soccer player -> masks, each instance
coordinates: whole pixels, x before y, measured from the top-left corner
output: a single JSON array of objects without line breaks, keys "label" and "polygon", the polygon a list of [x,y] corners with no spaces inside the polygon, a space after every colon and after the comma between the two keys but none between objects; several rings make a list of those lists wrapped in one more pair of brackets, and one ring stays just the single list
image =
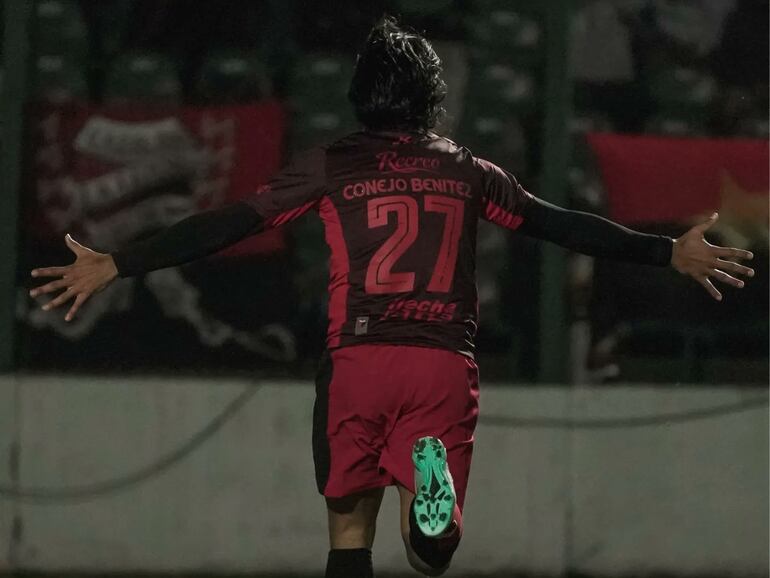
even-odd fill
[{"label": "soccer player", "polygon": [[445,572],[462,535],[462,513],[470,467],[478,409],[478,371],[474,358],[477,309],[475,250],[477,224],[480,219],[590,255],[651,265],[670,266],[700,282],[715,299],[722,299],[710,278],[741,288],[744,283],[731,274],[753,276],[753,270],[732,260],[753,258],[750,252],[710,245],[702,235],[718,219],[716,214],[677,239],[638,233],[594,215],[558,208],[529,194],[510,173],[433,132],[445,92],[440,61],[428,40],[386,17],[373,28],[358,59],[348,96],[364,129],[329,145],[302,154],[245,201],[190,217],[148,239],[111,254],[101,254],[65,238],[76,259],[70,266],[35,269],[31,276],[59,278],[31,291],[32,297],[64,290],[42,308],[52,309],[74,299],[65,317],[70,321],[87,299],[119,276],[131,276],[200,259],[255,233],[288,223],[309,210],[317,211],[325,226],[326,240],[331,250],[327,349],[317,376],[312,443],[318,488],[327,501],[330,542],[326,574],[327,578],[372,577],[371,556],[376,520],[385,486],[397,485],[401,501],[401,530],[409,562],[418,571],[433,577]]}]

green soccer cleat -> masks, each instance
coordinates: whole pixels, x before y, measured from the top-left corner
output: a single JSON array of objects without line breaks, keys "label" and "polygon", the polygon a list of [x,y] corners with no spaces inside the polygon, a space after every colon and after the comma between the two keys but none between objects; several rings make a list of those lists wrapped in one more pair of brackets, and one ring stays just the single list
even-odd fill
[{"label": "green soccer cleat", "polygon": [[413,504],[414,514],[419,528],[425,536],[434,537],[439,535],[446,531],[452,521],[456,500],[456,496],[452,478],[448,468],[446,450],[441,440],[435,437],[430,436],[418,439],[413,447],[412,458],[415,468],[414,482],[416,495]]}]

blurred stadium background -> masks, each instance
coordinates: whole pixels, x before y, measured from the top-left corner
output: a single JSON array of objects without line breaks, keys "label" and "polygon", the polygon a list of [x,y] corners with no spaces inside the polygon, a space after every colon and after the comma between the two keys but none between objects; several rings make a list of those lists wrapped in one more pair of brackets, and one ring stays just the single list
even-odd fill
[{"label": "blurred stadium background", "polygon": [[[313,374],[325,332],[326,256],[321,228],[312,218],[244,242],[204,262],[117,282],[91,302],[73,324],[39,310],[27,295],[31,267],[68,262],[64,233],[106,252],[202,209],[238,199],[271,175],[291,153],[356,129],[345,95],[356,52],[373,21],[385,11],[426,32],[444,61],[450,93],[442,133],[514,172],[529,191],[558,204],[600,213],[642,230],[676,235],[716,208],[721,214],[711,240],[755,251],[756,277],[740,292],[725,287],[723,303],[713,303],[701,287],[669,271],[594,260],[487,227],[480,229],[478,258],[482,324],[478,341],[482,374],[482,415],[467,507],[466,536],[450,576],[679,576],[768,576],[768,4],[766,0],[342,0],[301,3],[296,0],[6,0],[2,2],[0,213],[0,518],[0,575],[165,574],[317,576],[327,551],[324,506],[315,492],[309,440]],[[375,566],[393,576],[408,574],[389,495],[375,547]],[[500,511],[500,496],[513,493],[521,498],[511,511]]]}]

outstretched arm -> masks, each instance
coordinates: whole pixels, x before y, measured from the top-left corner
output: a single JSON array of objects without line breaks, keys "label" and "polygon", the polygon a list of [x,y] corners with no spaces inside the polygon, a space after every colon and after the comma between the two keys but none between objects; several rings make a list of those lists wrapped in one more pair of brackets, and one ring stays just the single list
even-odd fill
[{"label": "outstretched arm", "polygon": [[703,236],[706,230],[716,222],[718,216],[715,212],[705,223],[695,226],[678,239],[663,236],[640,233],[593,214],[562,209],[533,196],[522,211],[523,220],[518,230],[528,235],[553,242],[566,248],[588,255],[650,265],[664,266],[671,265],[679,272],[690,276],[702,284],[715,299],[721,300],[722,296],[712,283],[711,278],[739,288],[744,286],[744,282],[734,277],[730,273],[752,277],[755,271],[729,259],[750,259],[754,256],[745,250],[715,246],[708,243]]},{"label": "outstretched arm", "polygon": [[65,267],[42,268],[32,271],[32,277],[60,277],[31,291],[31,297],[62,290],[61,294],[42,307],[46,310],[57,307],[74,298],[74,302],[64,318],[69,322],[81,306],[93,293],[103,289],[117,276],[126,277],[185,263],[210,255],[248,236],[269,228],[279,226],[299,217],[315,205],[325,192],[325,150],[312,149],[298,155],[265,185],[260,187],[244,201],[191,216],[151,237],[112,254],[98,253],[77,243],[68,235],[66,239],[67,245],[76,255],[75,263]]},{"label": "outstretched arm", "polygon": [[112,254],[98,253],[78,243],[68,234],[65,239],[67,245],[76,257],[75,262],[67,266],[34,269],[31,273],[33,277],[59,277],[57,279],[30,291],[32,297],[63,290],[58,296],[42,307],[47,310],[60,306],[74,298],[74,301],[64,319],[70,321],[82,305],[94,293],[102,290],[117,276],[128,277],[193,261],[212,254],[262,230],[264,222],[261,216],[247,203],[238,203],[215,210],[207,211],[191,216],[145,240],[133,244]]},{"label": "outstretched arm", "polygon": [[523,209],[521,215],[523,220],[518,230],[529,236],[549,241],[574,251],[593,256],[627,261],[642,264],[664,266],[670,264],[673,244],[673,240],[668,237],[637,232],[594,214],[564,209],[533,196]]},{"label": "outstretched arm", "polygon": [[145,240],[133,244],[112,254],[119,276],[127,277],[186,263],[208,256],[241,240],[246,237],[260,232],[264,227],[264,219],[247,203],[236,203],[219,209],[202,212],[189,217]]},{"label": "outstretched arm", "polygon": [[481,173],[484,190],[484,218],[501,226],[556,243],[566,248],[589,255],[644,264],[663,266],[672,265],[678,272],[690,276],[703,285],[712,297],[721,301],[722,295],[711,283],[712,278],[736,287],[743,287],[744,282],[734,277],[730,273],[753,277],[753,270],[733,261],[733,259],[752,259],[753,255],[748,251],[711,245],[704,239],[704,234],[716,221],[719,216],[715,212],[707,221],[692,228],[678,239],[663,236],[640,233],[593,214],[563,209],[535,197],[525,190],[512,174],[484,159],[474,158],[474,162]]}]

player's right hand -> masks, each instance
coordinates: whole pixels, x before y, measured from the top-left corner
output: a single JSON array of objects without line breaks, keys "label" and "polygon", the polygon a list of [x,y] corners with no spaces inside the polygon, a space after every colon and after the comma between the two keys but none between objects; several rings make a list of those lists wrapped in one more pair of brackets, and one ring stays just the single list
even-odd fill
[{"label": "player's right hand", "polygon": [[93,293],[103,290],[118,274],[113,258],[109,254],[99,253],[88,248],[78,243],[68,234],[65,238],[66,245],[76,256],[75,262],[68,266],[40,268],[34,269],[31,273],[31,277],[59,277],[55,280],[30,290],[30,296],[35,297],[56,291],[63,290],[58,296],[42,306],[42,309],[47,311],[60,306],[73,299],[73,303],[65,316],[65,321],[71,321],[79,309],[90,297]]},{"label": "player's right hand", "polygon": [[671,264],[678,272],[690,276],[703,285],[710,295],[718,301],[722,301],[722,294],[713,284],[711,279],[716,279],[723,283],[739,288],[744,288],[745,282],[727,273],[728,272],[753,278],[755,271],[749,267],[736,263],[734,259],[753,259],[753,253],[741,249],[716,246],[708,243],[704,237],[704,233],[718,220],[718,213],[713,213],[710,218],[701,224],[695,226],[679,238],[675,240],[672,252]]}]

